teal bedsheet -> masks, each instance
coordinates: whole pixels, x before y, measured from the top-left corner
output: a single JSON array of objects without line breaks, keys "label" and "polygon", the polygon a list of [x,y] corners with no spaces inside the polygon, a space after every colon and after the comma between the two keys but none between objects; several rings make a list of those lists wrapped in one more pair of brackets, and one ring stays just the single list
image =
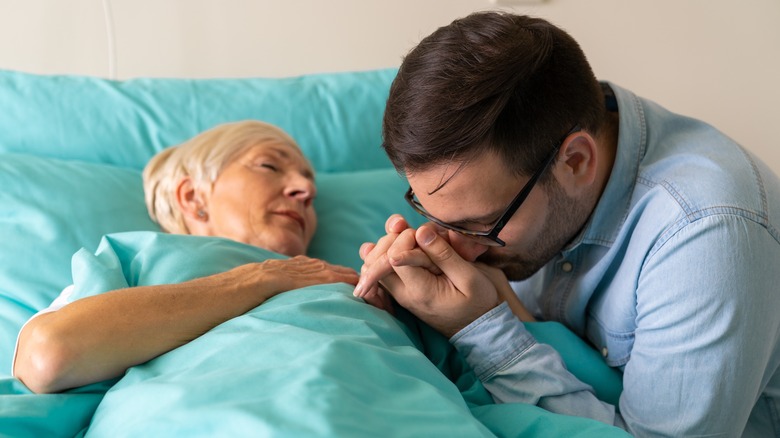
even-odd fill
[{"label": "teal bedsheet", "polygon": [[[622,431],[591,420],[552,414],[534,406],[518,404],[496,405],[468,367],[445,339],[401,310],[395,317],[352,297],[352,288],[344,283],[303,288],[278,295],[250,312],[221,324],[196,340],[130,370],[118,381],[104,382],[56,395],[33,395],[12,378],[0,379],[0,436],[235,436],[326,437],[405,436],[436,437],[529,436],[605,437],[626,435]],[[177,282],[225,270],[244,263],[282,256],[223,239],[141,232],[106,235],[95,254],[83,250],[73,257],[73,274],[78,298],[126,286]],[[560,325],[535,325],[536,335],[570,344],[565,360],[579,363],[574,367],[607,398],[619,395],[619,378],[584,347],[571,346],[572,339],[560,334]]]}]

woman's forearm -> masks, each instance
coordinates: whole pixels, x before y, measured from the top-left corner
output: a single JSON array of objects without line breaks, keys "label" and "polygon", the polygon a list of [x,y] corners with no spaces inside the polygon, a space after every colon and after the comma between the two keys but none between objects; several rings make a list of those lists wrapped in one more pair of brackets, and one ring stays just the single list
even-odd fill
[{"label": "woman's forearm", "polygon": [[120,376],[130,367],[147,361],[196,338],[222,322],[247,312],[278,293],[314,284],[338,282],[357,283],[357,275],[353,270],[333,266],[314,259],[297,258],[244,265],[229,271],[179,284],[135,287],[113,291],[75,301],[54,312],[42,314],[29,321],[20,334],[13,374],[35,392],[55,392]]},{"label": "woman's forearm", "polygon": [[262,303],[269,294],[256,290],[250,293],[239,288],[229,280],[214,276],[174,285],[147,286],[118,290],[75,301],[57,311],[40,315],[29,322],[20,334],[14,374],[34,392],[54,392],[119,376],[129,367],[149,360],[194,339],[217,325]]}]

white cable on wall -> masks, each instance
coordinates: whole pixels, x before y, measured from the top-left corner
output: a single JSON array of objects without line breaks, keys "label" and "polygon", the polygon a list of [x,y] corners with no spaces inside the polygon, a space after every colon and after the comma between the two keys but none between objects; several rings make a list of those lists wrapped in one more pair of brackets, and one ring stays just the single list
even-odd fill
[{"label": "white cable on wall", "polygon": [[109,79],[117,79],[116,63],[117,57],[115,42],[115,33],[113,19],[113,14],[110,0],[102,0],[104,15],[104,19],[107,37],[108,59],[108,75]]}]

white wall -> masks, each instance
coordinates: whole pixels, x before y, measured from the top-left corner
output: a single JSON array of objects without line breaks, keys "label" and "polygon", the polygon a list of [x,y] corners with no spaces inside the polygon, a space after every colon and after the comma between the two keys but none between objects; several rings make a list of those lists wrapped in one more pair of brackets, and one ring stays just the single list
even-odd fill
[{"label": "white wall", "polygon": [[[286,0],[278,1],[254,0],[0,0],[0,68],[42,73],[87,74],[121,79],[142,76],[171,77],[217,77],[286,76],[317,72],[357,70],[397,66],[403,56],[418,40],[438,27],[472,11],[497,8],[490,0]],[[780,174],[780,146],[773,134],[780,123],[780,6],[779,0],[546,0],[504,8],[541,16],[566,28],[582,45],[600,78],[609,79],[670,108],[714,124],[758,154]]]}]

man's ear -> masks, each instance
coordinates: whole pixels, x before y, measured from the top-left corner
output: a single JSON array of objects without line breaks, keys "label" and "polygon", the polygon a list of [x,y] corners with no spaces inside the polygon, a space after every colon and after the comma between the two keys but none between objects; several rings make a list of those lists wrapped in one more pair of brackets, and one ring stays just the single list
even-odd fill
[{"label": "man's ear", "polygon": [[176,187],[176,199],[177,205],[187,225],[191,230],[191,223],[196,222],[206,222],[208,219],[208,215],[203,194],[195,186],[190,176],[184,176],[179,181]]},{"label": "man's ear", "polygon": [[595,139],[588,133],[584,131],[578,131],[569,135],[562,144],[553,171],[554,175],[560,184],[569,196],[578,196],[585,192],[590,191],[596,182],[598,153]]}]

